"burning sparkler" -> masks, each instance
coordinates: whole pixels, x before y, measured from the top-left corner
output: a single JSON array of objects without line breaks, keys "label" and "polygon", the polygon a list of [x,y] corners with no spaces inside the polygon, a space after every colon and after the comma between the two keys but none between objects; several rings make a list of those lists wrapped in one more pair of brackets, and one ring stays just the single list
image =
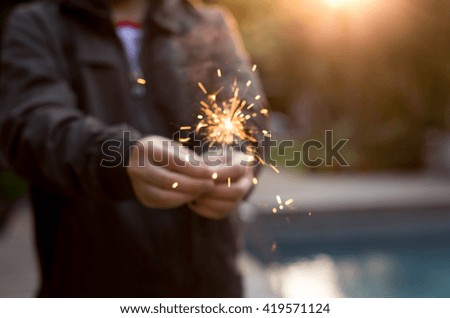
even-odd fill
[{"label": "burning sparkler", "polygon": [[[274,165],[266,163],[257,151],[255,144],[258,142],[257,134],[267,137],[271,137],[270,130],[257,128],[256,125],[251,125],[249,121],[261,116],[268,116],[269,112],[267,108],[260,108],[258,104],[262,98],[259,94],[248,97],[249,90],[254,83],[250,80],[245,83],[245,87],[241,88],[236,78],[229,88],[231,89],[231,97],[225,97],[224,86],[211,93],[201,82],[198,82],[198,86],[205,96],[200,102],[201,107],[200,112],[196,117],[198,121],[193,127],[189,126],[183,126],[179,130],[192,130],[208,143],[210,147],[218,145],[221,146],[238,146],[240,142],[248,142],[244,150],[247,157],[243,160],[250,163],[257,162],[263,165],[267,165],[277,173],[281,173]],[[271,210],[274,214],[293,203],[292,198],[283,203],[279,194],[277,198],[278,205]],[[224,74],[221,69],[217,69],[217,77],[222,78]],[[231,187],[232,181],[230,177],[226,177],[228,187]],[[214,172],[211,179],[218,180],[218,172]],[[180,142],[188,142],[190,138],[179,138]],[[255,176],[252,180],[254,185],[258,185],[258,180]],[[256,71],[257,67],[255,64],[252,68],[252,72]]]},{"label": "burning sparkler", "polygon": [[[261,94],[250,98],[246,97],[250,88],[253,84],[251,80],[246,81],[244,90],[240,88],[235,78],[231,86],[231,98],[222,98],[224,87],[222,87],[213,93],[209,92],[201,82],[197,83],[206,98],[199,102],[201,104],[200,113],[197,117],[199,121],[195,126],[195,132],[201,136],[210,146],[218,145],[227,146],[239,145],[239,142],[246,142],[257,143],[257,139],[256,135],[260,133],[264,136],[271,137],[270,132],[266,129],[259,130],[256,126],[249,125],[249,121],[259,116],[268,116],[268,109],[256,107],[259,100],[261,100]],[[250,163],[256,161],[264,165],[267,164],[259,154],[254,146],[247,145],[245,148],[246,156],[245,161]],[[217,69],[217,75],[220,79],[223,75],[222,69]],[[275,172],[280,173],[274,165],[268,164]],[[191,129],[191,126],[184,126],[181,130]],[[257,178],[253,178],[252,182],[256,185],[258,182]],[[189,140],[189,138],[179,139],[183,142]],[[257,68],[255,64],[252,69],[254,73]],[[217,174],[215,173],[212,178],[217,180]],[[230,187],[230,180],[227,181]]]},{"label": "burning sparkler", "polygon": [[[199,87],[206,96],[206,100],[201,100],[201,114],[196,117],[200,120],[194,130],[198,133],[211,145],[219,144],[222,145],[236,145],[241,141],[246,141],[257,142],[255,135],[259,132],[253,127],[248,127],[248,120],[262,114],[268,116],[268,109],[262,109],[259,113],[253,109],[256,101],[261,99],[260,95],[255,96],[252,103],[248,102],[245,96],[252,83],[249,79],[245,86],[246,88],[242,94],[236,79],[231,86],[232,97],[221,101],[219,94],[223,91],[223,87],[213,93],[208,92],[201,82],[197,83]],[[217,71],[218,77],[222,77],[222,72],[219,68]],[[263,135],[270,135],[267,130],[262,130]],[[251,153],[256,155],[256,152]]]}]

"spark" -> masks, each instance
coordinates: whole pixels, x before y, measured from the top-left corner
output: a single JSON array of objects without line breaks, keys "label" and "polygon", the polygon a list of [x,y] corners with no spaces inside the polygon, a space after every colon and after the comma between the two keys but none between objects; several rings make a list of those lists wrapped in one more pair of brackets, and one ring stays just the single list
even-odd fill
[{"label": "spark", "polygon": [[307,214],[310,216],[313,214],[310,212]]},{"label": "spark", "polygon": [[294,202],[294,200],[292,199],[288,199],[285,203],[286,206],[288,206]]},{"label": "spark", "polygon": [[277,249],[277,243],[275,242],[272,243],[271,251],[272,253],[276,251]]},{"label": "spark", "polygon": [[278,175],[280,172],[274,165],[270,164],[269,165]]},{"label": "spark", "polygon": [[201,82],[198,82],[198,85],[205,95],[206,93],[207,95],[207,90],[206,89]]},{"label": "spark", "polygon": [[185,137],[187,138],[179,138],[179,142],[184,143],[186,143],[190,141],[192,139],[189,137]]},{"label": "spark", "polygon": [[[281,197],[281,195],[276,195],[277,207],[275,207],[271,210],[274,211],[281,211],[283,210],[293,203],[294,201],[295,200],[291,199],[286,200],[283,204],[283,201]],[[278,210],[277,208],[278,206]]]},{"label": "spark", "polygon": [[248,162],[252,162],[256,160],[255,159],[254,155],[250,154],[247,154],[243,160],[244,161]]},{"label": "spark", "polygon": [[172,188],[175,189],[178,187],[179,183],[178,182],[174,182],[172,185]]},{"label": "spark", "polygon": [[[259,133],[258,129],[250,124],[249,120],[259,115],[253,111],[250,113],[246,111],[256,106],[254,103],[249,104],[245,98],[247,90],[241,90],[236,79],[235,79],[230,87],[231,98],[222,97],[220,94],[224,88],[223,87],[212,93],[207,90],[203,84],[199,81],[198,85],[206,97],[200,101],[201,109],[200,107],[201,114],[197,115],[199,121],[196,125],[195,132],[199,134],[210,146],[218,144],[221,145],[238,145],[240,141],[244,141],[257,142],[255,135]],[[255,150],[257,149],[251,149],[248,154],[254,157],[261,163],[266,164]],[[249,79],[246,83],[247,88],[253,83]],[[217,73],[220,78],[222,71],[218,68]],[[256,101],[261,98],[261,94],[255,97]],[[267,114],[263,111],[262,114]]]},{"label": "spark", "polygon": [[141,85],[145,85],[146,84],[146,80],[143,78],[137,78],[136,82]]},{"label": "spark", "polygon": [[[268,116],[268,109],[265,108],[254,110],[262,96],[258,93],[254,98],[255,102],[251,103],[247,103],[246,96],[249,87],[254,83],[250,79],[246,81],[244,89],[241,89],[236,78],[229,87],[222,87],[210,93],[201,82],[197,82],[199,87],[205,96],[200,102],[200,114],[197,115],[198,122],[196,123],[194,131],[211,147],[217,145],[226,146],[230,147],[234,145],[239,146],[241,142],[247,142],[254,143],[258,142],[257,136],[262,132],[263,136],[267,137],[271,137],[270,132],[265,129],[261,130],[250,122],[251,119],[261,115]],[[246,148],[247,161],[255,161],[263,165],[267,165],[278,174],[279,170],[271,164],[266,163],[259,153],[257,147],[250,146]],[[230,97],[226,97],[220,94],[225,89],[231,93]],[[217,69],[217,76],[222,78],[222,73],[221,69]],[[252,72],[256,71],[257,66],[253,65]],[[229,187],[231,182],[229,180]]]},{"label": "spark", "polygon": [[280,204],[281,206],[282,203],[280,195],[278,195],[277,194],[276,199],[279,205]]},{"label": "spark", "polygon": [[227,118],[226,120],[225,118],[224,124],[224,128],[228,130],[232,130],[233,129],[233,125],[231,121],[231,119]]},{"label": "spark", "polygon": [[[200,113],[195,116],[199,120],[193,127],[194,132],[198,135],[211,147],[219,145],[223,147],[229,147],[241,145],[241,142],[250,142],[250,145],[245,148],[244,153],[246,156],[244,161],[257,163],[268,166],[274,171],[279,174],[280,172],[277,167],[270,163],[266,163],[258,152],[258,148],[254,146],[258,141],[261,134],[265,137],[271,137],[271,132],[266,129],[261,129],[252,123],[252,119],[261,116],[269,116],[269,109],[259,107],[260,101],[263,95],[258,94],[245,97],[249,92],[249,88],[254,83],[249,79],[243,82],[241,87],[236,78],[230,85],[221,87],[209,92],[201,82],[196,83],[205,96],[200,100]],[[274,214],[287,208],[293,202],[292,198],[283,203],[279,194],[277,198],[278,205],[271,210]],[[217,77],[222,78],[223,74],[221,69],[217,69]],[[231,177],[227,177],[227,187],[231,187]],[[252,178],[252,184],[258,185],[258,178]],[[217,171],[212,174],[212,179],[216,180],[218,177]],[[257,71],[257,66],[253,64],[252,72]],[[191,126],[184,126],[181,130],[188,130]],[[223,94],[222,91],[227,91],[227,94]],[[253,103],[248,101],[253,99]]]},{"label": "spark", "polygon": [[239,140],[247,140],[255,142],[257,140],[247,131],[245,115],[241,116],[243,108],[245,107],[246,103],[239,95],[239,89],[236,83],[234,83],[232,88],[233,98],[218,103],[216,94],[209,94],[199,82],[199,86],[208,98],[208,101],[201,101],[202,111],[200,121],[197,126],[196,132],[202,134],[207,141],[211,144],[216,144],[229,145],[234,144]]}]

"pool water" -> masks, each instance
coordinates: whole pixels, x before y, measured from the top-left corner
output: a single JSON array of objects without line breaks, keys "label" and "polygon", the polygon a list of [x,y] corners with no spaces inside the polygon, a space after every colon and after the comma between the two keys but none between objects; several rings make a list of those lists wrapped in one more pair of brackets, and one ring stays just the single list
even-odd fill
[{"label": "pool water", "polygon": [[315,225],[309,223],[303,218],[293,219],[288,226],[269,218],[261,219],[250,225],[247,234],[247,250],[258,262],[275,295],[285,297],[450,297],[450,223],[444,213],[440,213],[440,217],[429,223],[419,222],[409,217],[409,222],[398,224],[397,231],[393,230],[386,231],[387,228],[395,229],[396,225],[391,223],[384,226],[380,223],[375,227],[364,227],[365,231],[354,231],[355,226],[349,227],[349,223],[345,220],[328,225],[330,230],[321,234],[317,229],[325,229],[320,224],[324,219],[315,221]]}]

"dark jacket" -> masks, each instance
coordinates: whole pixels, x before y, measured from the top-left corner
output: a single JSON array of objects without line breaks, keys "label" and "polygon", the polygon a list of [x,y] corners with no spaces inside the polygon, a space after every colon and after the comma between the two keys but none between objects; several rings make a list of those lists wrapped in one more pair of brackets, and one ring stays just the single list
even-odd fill
[{"label": "dark jacket", "polygon": [[1,68],[0,144],[2,152],[16,172],[27,179],[31,187],[37,243],[42,279],[39,296],[88,297],[153,297],[242,296],[242,288],[236,261],[238,242],[236,215],[221,221],[208,220],[195,215],[186,207],[170,210],[147,209],[136,200],[122,164],[105,167],[100,165],[101,159],[111,160],[111,156],[101,151],[102,143],[113,140],[124,156],[114,163],[127,162],[130,147],[136,139],[152,134],[171,137],[179,126],[194,122],[202,93],[196,84],[201,81],[209,88],[220,87],[215,69],[222,68],[224,82],[231,81],[236,74],[240,81],[251,79],[257,84],[232,22],[223,11],[215,8],[195,7],[188,2],[179,0],[153,0],[145,24],[141,61],[146,93],[136,88],[134,78],[129,74],[123,50],[110,19],[108,8],[102,1],[74,0],[61,0],[36,3],[18,8],[11,16],[4,35]]}]

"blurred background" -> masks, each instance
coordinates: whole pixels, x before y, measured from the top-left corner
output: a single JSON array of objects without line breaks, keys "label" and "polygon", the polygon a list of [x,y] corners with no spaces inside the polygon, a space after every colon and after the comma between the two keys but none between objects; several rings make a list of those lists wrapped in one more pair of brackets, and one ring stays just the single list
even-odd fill
[{"label": "blurred background", "polygon": [[[291,297],[318,296],[341,297],[450,297],[450,2],[445,0],[218,0],[204,2],[226,6],[236,18],[245,45],[258,69],[272,109],[272,134],[277,140],[292,139],[298,147],[309,138],[324,141],[325,130],[333,130],[335,140],[342,138],[349,140],[340,152],[349,165],[344,167],[338,164],[310,168],[300,165],[283,169],[279,175],[270,170],[263,170],[259,186],[241,212],[245,227],[245,253],[240,261],[248,295],[254,297],[274,296]],[[0,296],[32,296],[37,283],[30,216],[23,182],[8,171],[0,173]],[[277,194],[284,200],[293,199],[294,203],[284,210],[272,214],[272,207],[278,207]],[[12,5],[20,1],[2,1],[0,11],[2,23]],[[287,157],[278,155],[277,162],[282,167]]]}]

